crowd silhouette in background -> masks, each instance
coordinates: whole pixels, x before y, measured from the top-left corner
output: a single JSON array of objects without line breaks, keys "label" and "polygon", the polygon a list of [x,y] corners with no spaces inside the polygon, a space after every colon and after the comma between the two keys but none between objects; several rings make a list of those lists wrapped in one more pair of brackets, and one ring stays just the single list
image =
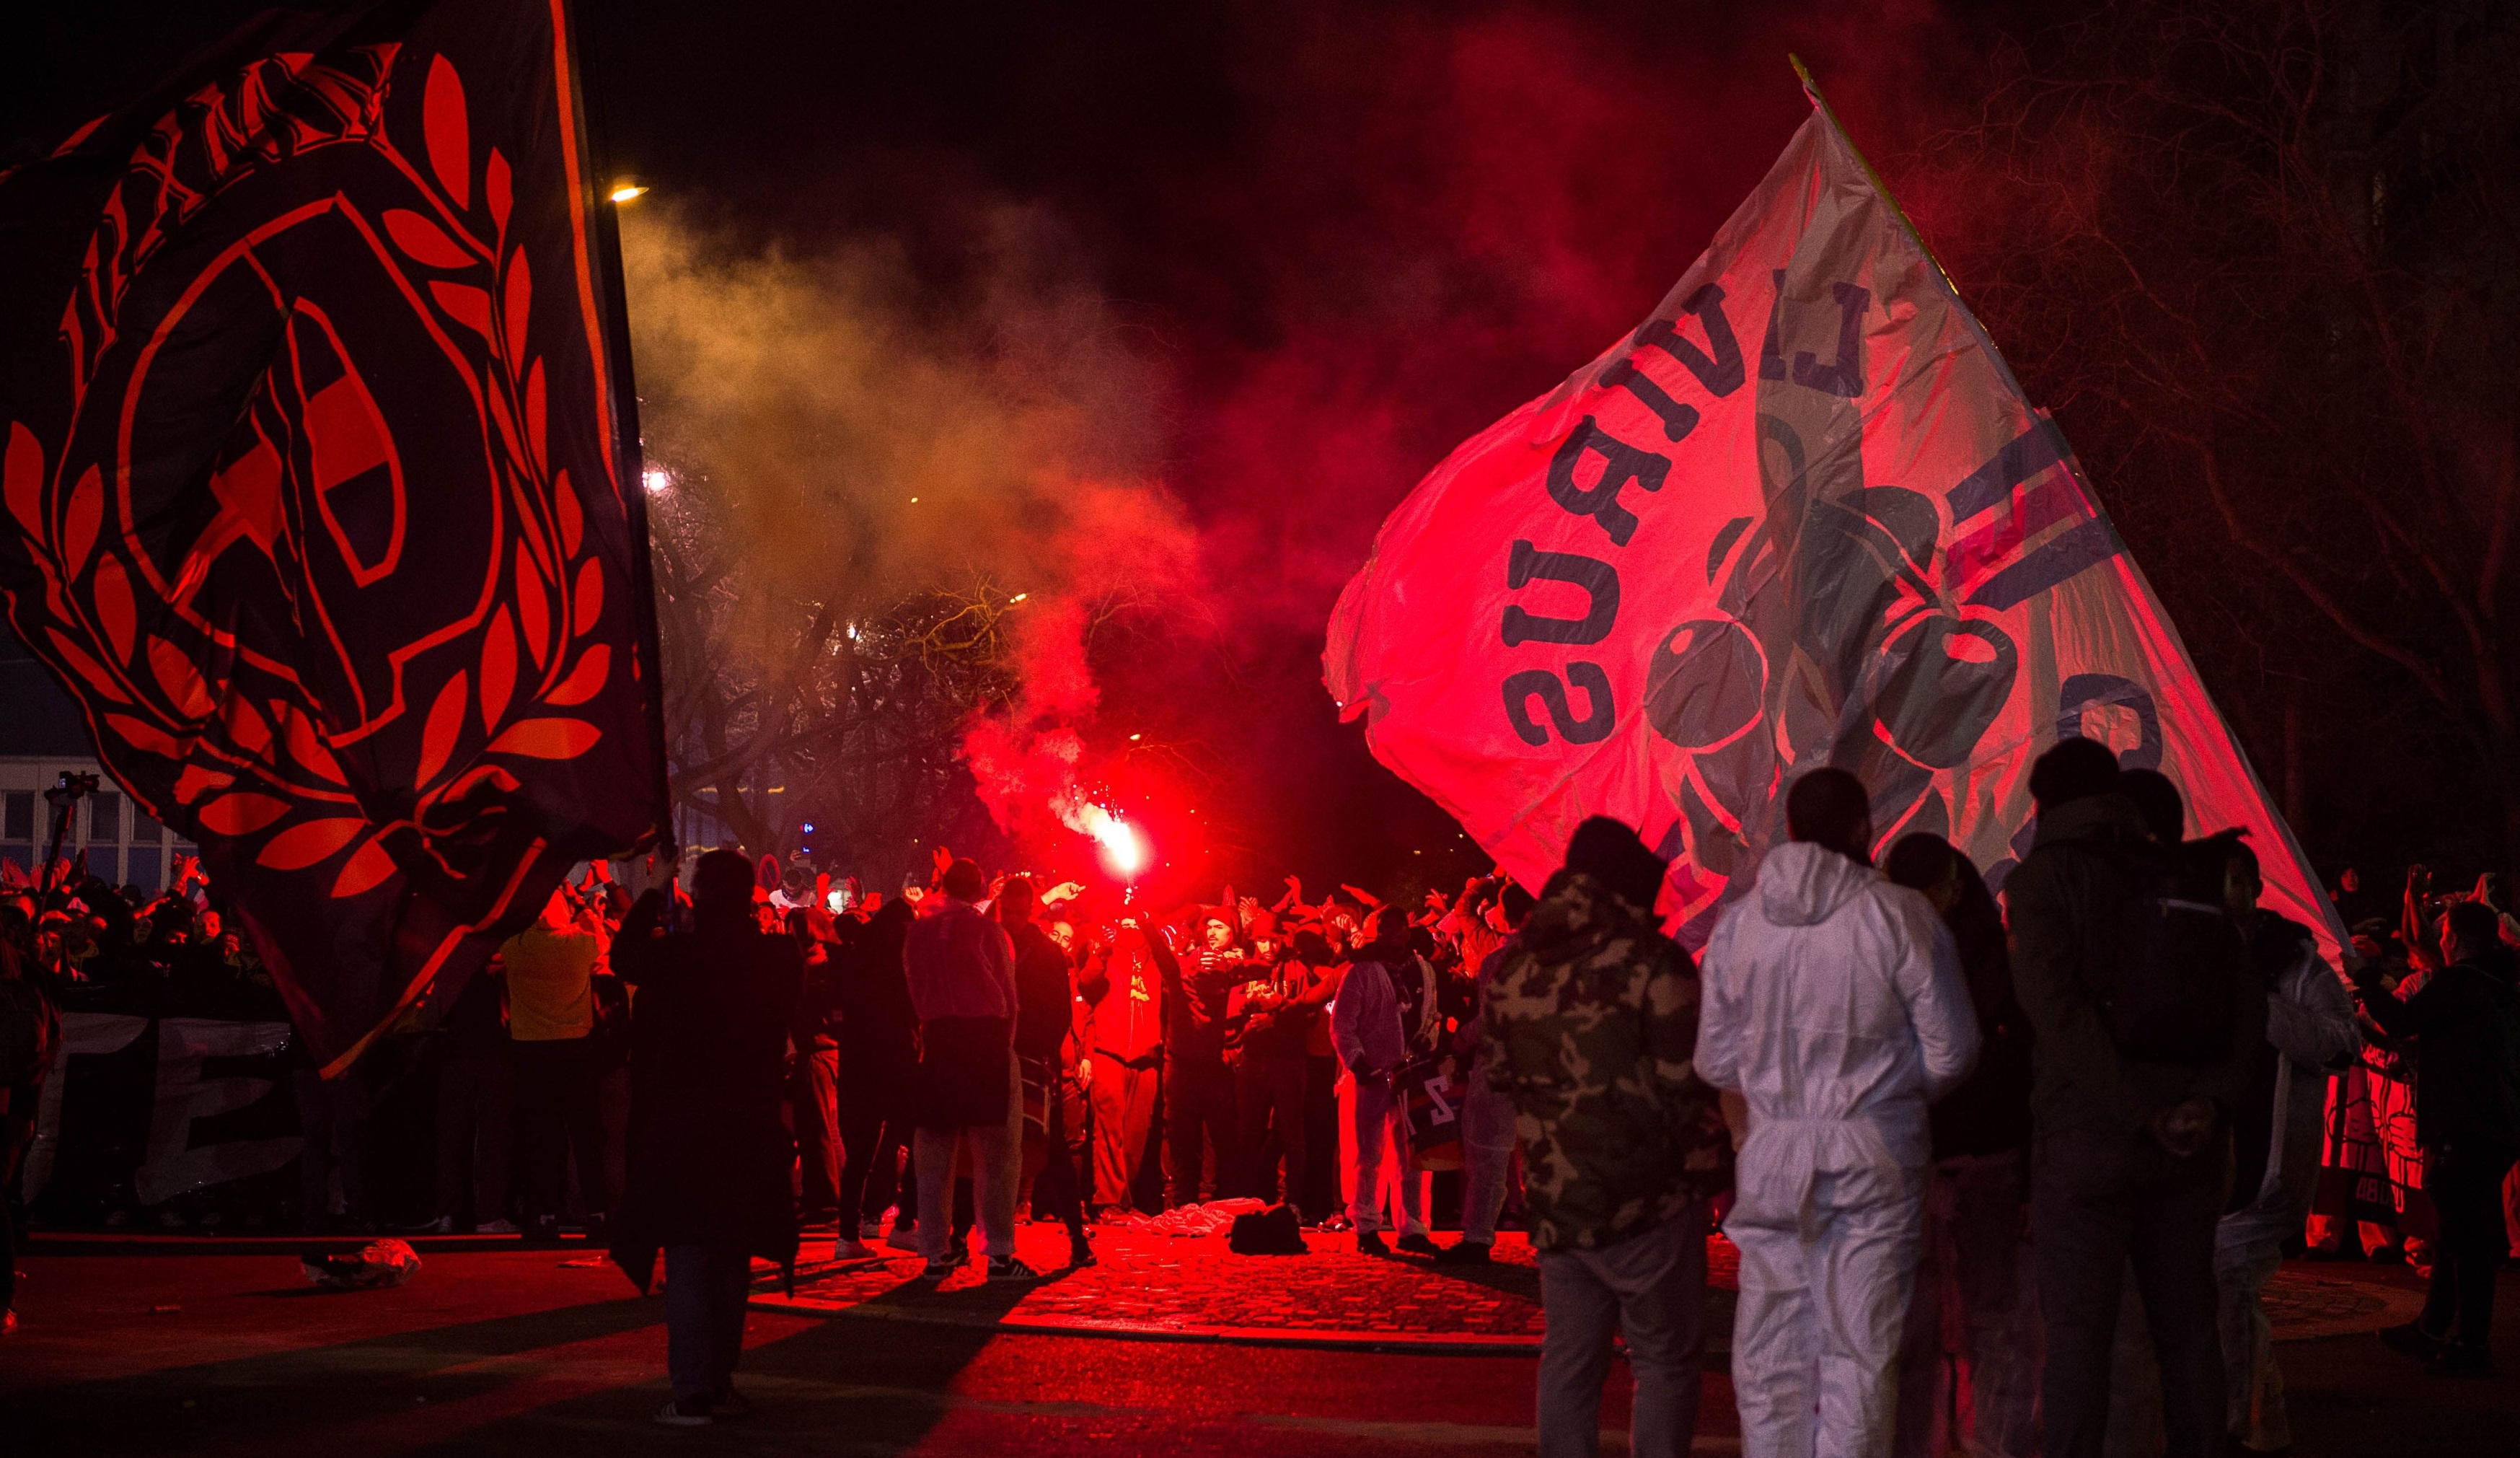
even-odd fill
[{"label": "crowd silhouette in background", "polygon": [[[1068,1269],[1094,1263],[1096,1227],[1203,1228],[1222,1201],[1352,1239],[1357,1252],[1455,1265],[1492,1261],[1499,1228],[1530,1233],[1548,1320],[1537,1405],[1544,1453],[1593,1453],[1614,1331],[1635,1372],[1634,1451],[1686,1452],[1700,1391],[1706,1233],[1720,1228],[1739,1251],[1740,1301],[1731,1362],[1747,1453],[2101,1453],[2111,1422],[2153,1427],[2169,1454],[2280,1450],[2291,1441],[2262,1292],[2286,1256],[2408,1261],[2431,1275],[2422,1314],[2382,1339],[2448,1376],[2487,1373],[2495,1277],[2520,1214],[2510,1174],[2520,1144],[2520,932],[2492,876],[2446,893],[2419,865],[2391,901],[2346,871],[2332,895],[2353,941],[2331,964],[2314,931],[2266,909],[2256,852],[2235,831],[2191,837],[2177,786],[2071,739],[2038,761],[2036,845],[1996,894],[1963,853],[1930,834],[1877,843],[1861,785],[1826,768],[1792,781],[1787,835],[1694,959],[1655,920],[1665,866],[1622,824],[1588,821],[1537,894],[1494,875],[1404,906],[1355,887],[1159,907],[938,853],[929,884],[889,897],[828,882],[765,888],[741,853],[702,856],[681,891],[633,893],[599,863],[585,870],[447,1006],[395,1030],[344,1076],[326,1081],[293,1041],[280,1054],[306,1146],[290,1169],[142,1205],[126,1174],[37,1205],[47,1224],[201,1230],[420,1231],[603,1240],[643,1288],[663,1260],[675,1389],[661,1421],[698,1425],[742,1410],[732,1381],[752,1256],[793,1267],[799,1230],[830,1229],[837,1260],[916,1253],[924,1279],[1046,1280],[1014,1248],[1019,1217],[1062,1226]],[[110,887],[68,863],[0,870],[0,1075],[11,1227],[25,1222],[18,1175],[68,1012],[287,1022],[287,1004],[199,864],[182,860],[164,894]]]}]

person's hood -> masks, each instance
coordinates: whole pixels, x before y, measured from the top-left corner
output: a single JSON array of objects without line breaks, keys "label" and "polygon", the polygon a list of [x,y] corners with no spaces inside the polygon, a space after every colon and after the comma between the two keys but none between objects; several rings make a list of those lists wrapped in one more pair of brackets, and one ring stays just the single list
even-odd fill
[{"label": "person's hood", "polygon": [[1518,934],[1524,948],[1544,965],[1568,963],[1616,936],[1654,933],[1654,929],[1642,914],[1588,873],[1561,869],[1552,877]]},{"label": "person's hood", "polygon": [[1780,926],[1807,926],[1821,923],[1879,880],[1876,870],[1812,842],[1790,842],[1771,848],[1758,865],[1756,891],[1762,912],[1771,924]]},{"label": "person's hood", "polygon": [[2033,847],[2068,841],[2107,841],[2123,843],[2148,842],[2150,836],[2134,801],[2122,794],[2113,792],[2082,797],[2039,812]]}]

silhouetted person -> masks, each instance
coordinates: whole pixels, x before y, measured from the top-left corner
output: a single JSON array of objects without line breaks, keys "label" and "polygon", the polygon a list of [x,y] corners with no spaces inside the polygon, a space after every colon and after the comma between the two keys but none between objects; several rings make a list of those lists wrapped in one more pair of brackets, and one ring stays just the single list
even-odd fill
[{"label": "silhouetted person", "polygon": [[911,1088],[917,1062],[917,1018],[909,997],[902,947],[914,911],[910,902],[895,898],[860,920],[850,918],[835,924],[842,944],[833,954],[833,975],[838,1009],[836,1100],[843,1159],[834,1258],[860,1258],[874,1253],[862,1242],[885,1235],[878,1222],[887,1205],[899,1201],[891,1243],[896,1250],[915,1251],[918,1208],[915,1180],[902,1176],[902,1154],[912,1135]]},{"label": "silhouetted person", "polygon": [[666,1317],[672,1396],[656,1418],[674,1426],[701,1425],[748,1406],[733,1390],[754,1255],[780,1263],[791,1287],[797,1240],[789,1183],[795,1147],[782,1117],[788,1032],[803,979],[802,954],[792,938],[763,934],[752,912],[754,871],[741,853],[715,850],[694,867],[690,929],[657,935],[665,892],[646,892],[625,918],[612,946],[612,967],[636,991],[632,1027],[632,1093],[626,1188],[611,1243],[612,1257],[645,1293],[661,1248],[666,1265]]},{"label": "silhouetted person", "polygon": [[2015,996],[2002,912],[1973,862],[1938,835],[1913,832],[1893,844],[1882,869],[1890,881],[1924,894],[1952,934],[1982,1039],[1976,1068],[1929,1109],[1932,1160],[1923,1247],[1903,1339],[1896,1451],[1903,1458],[1940,1457],[1956,1448],[1993,1458],[2022,1458],[2036,1450],[2040,1339],[2031,1248],[2025,1235],[2030,1172],[2032,1043],[2028,1021]]},{"label": "silhouetted person", "polygon": [[2415,1039],[2417,1139],[2424,1152],[2424,1185],[2441,1224],[2428,1296],[2417,1321],[2381,1333],[2392,1348],[2426,1358],[2438,1373],[2462,1376],[2491,1375],[2489,1339],[2498,1270],[2509,1252],[2498,1192],[2520,1148],[2520,1111],[2513,1108],[2520,1008],[2511,952],[2499,940],[2498,919],[2492,908],[2474,900],[2452,904],[2442,919],[2443,969],[2403,1001],[2383,984],[2376,964],[2359,968],[2356,984],[2362,1008],[2385,1034]]},{"label": "silhouetted person", "polygon": [[2348,986],[2319,955],[2312,930],[2258,905],[2264,887],[2257,854],[2233,836],[2210,838],[2225,866],[2227,908],[2248,937],[2250,956],[2268,987],[2268,1034],[2253,1060],[2249,1093],[2242,1107],[2257,1116],[2237,1119],[2233,1187],[2218,1229],[2216,1258],[2227,1385],[2227,1428],[2233,1440],[2254,1452],[2281,1451],[2292,1444],[2281,1376],[2272,1353],[2272,1333],[2259,1297],[2280,1265],[2285,1245],[2301,1237],[2317,1186],[2329,1075],[2349,1068],[2362,1043]]},{"label": "silhouetted person", "polygon": [[2006,882],[2015,991],[2034,1027],[2034,1224],[2047,1347],[2043,1419],[2045,1451],[2053,1458],[2099,1458],[2107,1435],[2112,1348],[2130,1256],[2160,1370],[2168,1458],[2200,1458],[2223,1447],[2225,1391],[2213,1264],[2216,1225],[2222,1210],[2230,1110],[2246,1095],[2248,1071],[2265,1032],[2265,996],[2216,889],[2190,887],[2177,848],[2160,844],[2121,783],[2117,757],[2102,744],[2068,737],[2037,760],[2029,784],[2039,811],[2034,848]]},{"label": "silhouetted person", "polygon": [[1462,1239],[1436,1257],[1438,1264],[1485,1264],[1491,1259],[1496,1229],[1503,1209],[1517,1133],[1517,1116],[1510,1095],[1487,1080],[1482,1048],[1487,990],[1506,963],[1537,898],[1508,881],[1499,895],[1500,912],[1507,935],[1471,971],[1472,1007],[1456,1034],[1462,1069],[1460,1123],[1464,1164]]},{"label": "silhouetted person", "polygon": [[1069,1236],[1071,1268],[1097,1263],[1086,1230],[1083,1192],[1068,1144],[1062,1084],[1072,1028],[1074,992],[1071,964],[1066,952],[1033,921],[1038,893],[1030,878],[1010,877],[1000,888],[994,908],[1012,944],[1018,1008],[1014,1035],[1025,1107],[1021,1156],[1037,1203],[1046,1204]]},{"label": "silhouetted person", "polygon": [[1165,985],[1166,1031],[1162,1090],[1166,1126],[1164,1167],[1167,1207],[1176,1207],[1232,1193],[1227,1187],[1242,1175],[1233,1074],[1226,1058],[1228,1005],[1241,979],[1244,960],[1233,925],[1222,916],[1207,915],[1195,922],[1198,940],[1186,956],[1178,956],[1158,938],[1148,943]]}]

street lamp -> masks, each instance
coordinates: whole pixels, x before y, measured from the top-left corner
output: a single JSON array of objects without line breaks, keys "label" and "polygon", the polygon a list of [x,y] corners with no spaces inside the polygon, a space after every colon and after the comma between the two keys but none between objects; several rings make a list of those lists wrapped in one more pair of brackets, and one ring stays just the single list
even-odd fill
[{"label": "street lamp", "polygon": [[624,177],[613,182],[608,194],[609,201],[616,205],[627,204],[647,194],[651,189],[634,178]]}]

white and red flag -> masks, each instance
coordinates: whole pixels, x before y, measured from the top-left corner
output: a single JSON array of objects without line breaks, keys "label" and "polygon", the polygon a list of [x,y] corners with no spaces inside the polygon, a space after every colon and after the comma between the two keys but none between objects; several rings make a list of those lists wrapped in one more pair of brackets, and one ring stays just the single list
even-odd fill
[{"label": "white and red flag", "polygon": [[2271,905],[2335,941],[2334,913],[2052,422],[2030,404],[1981,327],[1815,94],[1815,114],[1649,319],[1558,386],[1455,449],[1393,513],[1332,614],[1325,683],[1381,761],[1438,801],[1515,878],[1535,888],[1556,867],[1575,824],[1595,812],[1627,819],[1666,855],[1685,941],[1701,942],[1724,892],[1782,832],[1782,787],[1799,769],[1835,763],[1868,785],[1882,845],[1918,829],[1944,834],[2000,882],[2030,844],[2030,762],[2062,735],[2085,734],[2171,776],[2188,797],[2191,834],[2243,825],[2263,859]]}]

